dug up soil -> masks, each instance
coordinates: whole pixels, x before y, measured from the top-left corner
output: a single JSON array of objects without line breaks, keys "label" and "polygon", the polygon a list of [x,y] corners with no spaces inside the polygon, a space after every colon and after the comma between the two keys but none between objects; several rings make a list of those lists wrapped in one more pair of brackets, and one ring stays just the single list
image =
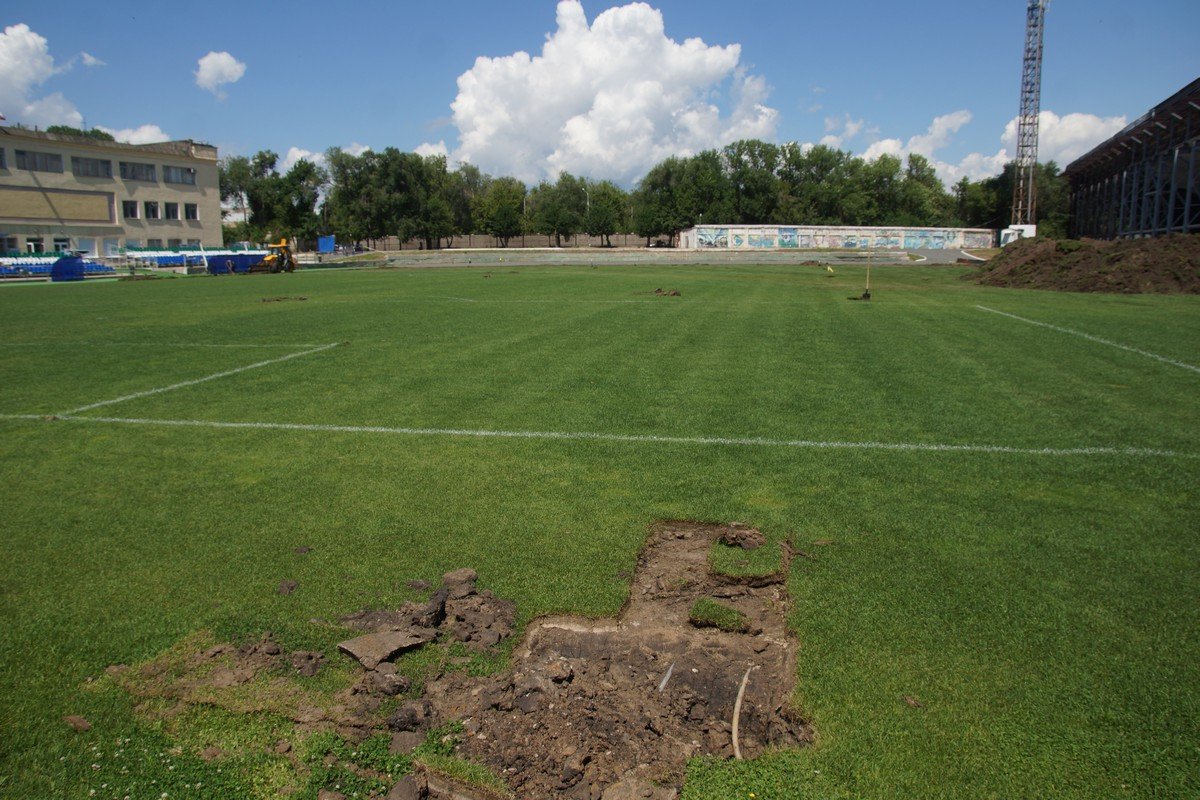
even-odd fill
[{"label": "dug up soil", "polygon": [[[688,759],[702,755],[720,758],[756,758],[771,749],[801,746],[812,741],[813,730],[791,707],[798,646],[787,629],[787,547],[778,573],[736,579],[710,570],[710,552],[718,541],[752,550],[765,543],[761,533],[747,526],[674,522],[657,525],[640,555],[626,606],[617,618],[545,617],[530,623],[504,671],[481,678],[460,670],[442,672],[426,682],[423,692],[397,671],[396,662],[404,652],[456,642],[469,649],[495,653],[514,632],[515,606],[476,585],[476,572],[464,568],[448,573],[426,602],[407,603],[398,610],[364,610],[342,617],[337,623],[356,635],[338,645],[362,670],[355,684],[331,696],[305,691],[295,675],[314,676],[325,664],[318,652],[286,652],[268,636],[240,648],[207,640],[183,642],[169,653],[138,668],[112,668],[118,680],[138,701],[177,706],[212,704],[243,712],[270,710],[292,719],[299,731],[332,730],[355,741],[390,729],[394,752],[408,753],[434,730],[458,722],[455,756],[485,767],[516,797],[587,800],[672,799],[681,789]],[[495,790],[463,785],[417,760],[418,773],[398,781],[387,798],[451,797],[468,800],[497,797]],[[739,623],[723,628],[693,617],[697,601],[719,605]],[[238,701],[240,688],[258,687]]]},{"label": "dug up soil", "polygon": [[1200,234],[1175,234],[1163,237],[1114,241],[1026,239],[1010,244],[984,266],[976,277],[979,283],[995,286],[1086,292],[1200,294]]}]

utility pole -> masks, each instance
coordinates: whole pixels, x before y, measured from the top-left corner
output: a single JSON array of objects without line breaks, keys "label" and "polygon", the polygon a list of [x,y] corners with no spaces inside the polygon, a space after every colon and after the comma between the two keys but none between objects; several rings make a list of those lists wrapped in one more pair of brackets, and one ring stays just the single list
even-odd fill
[{"label": "utility pole", "polygon": [[1034,177],[1037,161],[1044,22],[1044,14],[1050,0],[1029,0],[1028,4],[1018,125],[1016,171],[1014,178],[1011,226],[1034,226],[1036,222],[1036,188],[1034,184]]}]

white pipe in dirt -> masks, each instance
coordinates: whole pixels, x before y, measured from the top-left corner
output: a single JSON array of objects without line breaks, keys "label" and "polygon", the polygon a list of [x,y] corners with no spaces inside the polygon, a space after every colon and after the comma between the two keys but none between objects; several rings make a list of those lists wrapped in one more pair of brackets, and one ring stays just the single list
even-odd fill
[{"label": "white pipe in dirt", "polygon": [[742,760],[741,752],[739,742],[739,726],[741,707],[745,691],[753,665],[747,668],[747,669],[741,682],[739,690],[736,698],[732,723],[732,743],[736,760]]}]

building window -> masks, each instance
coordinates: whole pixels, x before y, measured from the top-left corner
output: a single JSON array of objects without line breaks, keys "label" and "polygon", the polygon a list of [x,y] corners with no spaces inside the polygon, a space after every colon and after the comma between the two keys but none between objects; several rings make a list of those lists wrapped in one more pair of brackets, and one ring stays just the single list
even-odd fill
[{"label": "building window", "polygon": [[186,203],[184,206],[184,216],[185,220],[191,220],[193,221],[198,220],[198,205],[193,203]]},{"label": "building window", "polygon": [[168,239],[168,247],[172,249],[179,249],[182,245],[182,239],[174,238],[176,239]]},{"label": "building window", "polygon": [[16,168],[24,170],[63,173],[63,157],[59,154],[20,150],[16,150]]},{"label": "building window", "polygon": [[120,174],[123,179],[152,182],[156,182],[156,165],[131,162],[120,162]]},{"label": "building window", "polygon": [[122,208],[123,218],[128,219],[138,219],[138,202],[135,200],[124,200],[122,203]]},{"label": "building window", "polygon": [[0,237],[0,252],[9,253],[14,253],[18,251],[18,239],[14,236],[8,236],[4,237]]},{"label": "building window", "polygon": [[108,160],[78,157],[71,157],[73,175],[84,177],[91,177],[112,178],[112,162]]},{"label": "building window", "polygon": [[163,170],[163,178],[164,182],[178,184],[195,185],[195,169],[191,168],[177,167],[164,165]]},{"label": "building window", "polygon": [[146,245],[147,249],[162,249],[163,245],[162,243],[162,239],[147,239]]},{"label": "building window", "polygon": [[0,169],[7,169],[6,159],[5,152],[6,152],[4,148],[0,148]]},{"label": "building window", "polygon": [[26,251],[29,253],[40,253],[44,252],[44,242],[42,238],[38,237],[26,237]]},{"label": "building window", "polygon": [[144,218],[148,220],[155,220],[159,219],[159,205],[157,201],[146,201],[144,204]]},{"label": "building window", "polygon": [[70,248],[70,239],[66,237],[55,237],[53,240],[53,247],[54,251],[59,253],[68,251]]},{"label": "building window", "polygon": [[186,244],[190,247],[200,247],[201,244],[199,239],[188,239]]},{"label": "building window", "polygon": [[164,202],[164,218],[168,220],[179,220],[179,204],[175,202]]}]

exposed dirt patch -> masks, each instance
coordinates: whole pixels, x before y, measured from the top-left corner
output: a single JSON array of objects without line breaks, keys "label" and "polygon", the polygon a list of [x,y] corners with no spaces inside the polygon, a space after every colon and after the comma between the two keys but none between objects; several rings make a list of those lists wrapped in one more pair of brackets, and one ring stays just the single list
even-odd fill
[{"label": "exposed dirt patch", "polygon": [[1136,293],[1200,293],[1200,235],[1175,234],[1163,237],[1120,241],[1074,240],[1057,241],[1037,238],[1021,240],[1007,246],[974,276],[983,285],[1089,292]]},{"label": "exposed dirt patch", "polygon": [[[490,767],[521,797],[612,798],[634,785],[670,797],[681,784],[687,758],[704,754],[732,758],[736,724],[741,754],[753,758],[771,747],[797,746],[811,740],[811,729],[789,706],[795,671],[796,646],[786,629],[787,597],[781,576],[753,585],[709,572],[709,549],[729,528],[695,523],[666,523],[654,532],[640,558],[627,607],[617,619],[546,618],[530,626],[509,671],[483,679],[454,674],[428,684],[425,699],[405,704],[388,723],[394,730],[421,730],[441,721],[462,720],[467,734],[457,749],[460,755]],[[711,597],[745,617],[745,634],[695,626],[688,621],[693,605]],[[750,671],[737,717],[734,711],[746,671]]]},{"label": "exposed dirt patch", "polygon": [[274,297],[265,297],[260,300],[264,303],[275,302],[300,301],[305,301],[309,298],[305,296],[278,296]]},{"label": "exposed dirt patch", "polygon": [[[306,681],[326,667],[324,653],[307,651],[286,652],[269,634],[240,648],[202,632],[188,637],[154,660],[135,667],[114,666],[106,672],[133,696],[141,713],[167,721],[201,704],[239,713],[267,712],[292,721],[300,737],[328,729],[355,743],[390,728],[392,753],[412,754],[420,775],[393,788],[404,796],[480,800],[508,794],[459,783],[462,771],[443,772],[448,761],[464,766],[484,787],[498,777],[518,798],[673,799],[682,785],[687,760],[696,755],[755,758],[770,748],[798,746],[811,741],[812,729],[790,708],[797,648],[786,627],[788,600],[785,585],[790,551],[783,546],[779,572],[741,577],[712,572],[713,554],[729,547],[721,542],[757,543],[760,533],[749,526],[674,522],[658,525],[641,553],[624,610],[615,620],[549,616],[529,625],[505,672],[477,678],[456,667],[464,648],[483,658],[514,631],[514,604],[476,586],[474,569],[450,571],[426,602],[407,602],[397,610],[362,610],[340,618],[338,624],[362,633],[337,646],[364,668],[353,684],[338,692]],[[420,677],[401,675],[396,662],[404,652],[425,647],[443,648],[442,660],[418,697]],[[291,753],[287,738],[266,747],[276,754]],[[197,751],[202,758],[224,757],[215,750]],[[432,762],[427,741],[441,742]]]},{"label": "exposed dirt patch", "polygon": [[653,293],[655,296],[663,296],[678,297],[682,295],[677,289],[665,290],[661,288],[656,288]]}]

